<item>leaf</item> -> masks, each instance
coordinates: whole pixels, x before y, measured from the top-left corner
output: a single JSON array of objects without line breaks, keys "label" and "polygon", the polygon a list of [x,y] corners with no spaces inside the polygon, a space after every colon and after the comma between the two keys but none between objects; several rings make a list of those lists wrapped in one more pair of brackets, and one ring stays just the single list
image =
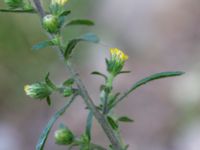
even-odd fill
[{"label": "leaf", "polygon": [[135,83],[129,91],[129,93],[136,89],[137,88],[151,81],[156,80],[163,78],[178,76],[182,75],[183,74],[185,73],[183,72],[177,71],[175,72],[163,72],[154,74],[139,81]]},{"label": "leaf", "polygon": [[126,73],[131,73],[131,71],[123,71],[119,72],[119,74]]},{"label": "leaf", "polygon": [[86,124],[86,134],[88,137],[90,141],[91,139],[91,133],[93,118],[93,113],[90,111],[89,111]]},{"label": "leaf", "polygon": [[145,84],[151,81],[160,79],[165,78],[177,76],[179,76],[183,74],[184,74],[184,72],[178,71],[173,71],[175,72],[171,71],[173,72],[163,72],[154,74],[147,77],[137,82],[126,92],[114,103],[112,107],[114,107],[116,105],[132,92],[136,89]]},{"label": "leaf", "polygon": [[130,122],[134,122],[135,121],[126,116],[122,116],[118,118],[118,121],[130,123]]},{"label": "leaf", "polygon": [[43,150],[44,148],[44,146],[46,142],[47,138],[52,127],[58,118],[62,115],[63,115],[63,114],[73,101],[75,99],[76,95],[74,95],[61,109],[54,114],[47,124],[40,136],[36,146],[36,150]]},{"label": "leaf", "polygon": [[59,16],[66,16],[70,14],[71,12],[72,11],[64,10],[65,11],[61,12]]},{"label": "leaf", "polygon": [[48,86],[55,90],[56,88],[57,90],[57,88],[49,78],[50,73],[48,72],[46,76],[45,77],[45,81]]},{"label": "leaf", "polygon": [[97,71],[95,71],[90,74],[94,75],[98,75],[102,77],[106,80],[107,80],[107,76],[104,74]]},{"label": "leaf", "polygon": [[65,26],[76,25],[80,25],[93,26],[94,24],[94,22],[90,20],[84,19],[78,19],[76,20],[72,20],[65,24]]},{"label": "leaf", "polygon": [[99,42],[99,38],[94,34],[92,33],[89,33],[85,34],[78,38],[74,39],[73,39],[69,41],[64,53],[65,59],[69,59],[68,58],[72,52],[72,51],[75,47],[80,41],[84,41],[96,43]]},{"label": "leaf", "polygon": [[55,45],[54,42],[50,41],[52,40],[46,40],[48,41],[43,41],[37,44],[32,47],[33,50],[38,50],[39,49],[46,48],[46,47]]},{"label": "leaf", "polygon": [[49,96],[46,98],[46,100],[48,105],[51,106],[51,100]]},{"label": "leaf", "polygon": [[71,78],[69,79],[65,81],[64,81],[63,85],[66,86],[70,86],[74,84],[74,80],[75,79]]},{"label": "leaf", "polygon": [[0,9],[0,12],[11,13],[38,13],[33,9],[21,10],[11,9]]},{"label": "leaf", "polygon": [[110,116],[107,116],[107,119],[109,123],[114,130],[117,130],[119,126],[118,125],[116,121]]},{"label": "leaf", "polygon": [[98,38],[96,34],[92,33],[87,33],[83,35],[79,38],[83,41],[86,41],[96,43],[98,43],[100,39]]}]

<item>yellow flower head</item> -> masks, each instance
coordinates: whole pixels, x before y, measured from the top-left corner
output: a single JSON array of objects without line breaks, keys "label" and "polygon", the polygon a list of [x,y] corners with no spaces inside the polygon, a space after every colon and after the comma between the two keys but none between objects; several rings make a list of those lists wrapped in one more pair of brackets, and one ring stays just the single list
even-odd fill
[{"label": "yellow flower head", "polygon": [[52,4],[57,4],[62,6],[66,4],[68,1],[69,0],[52,0]]},{"label": "yellow flower head", "polygon": [[30,92],[30,85],[26,85],[25,84],[24,89],[25,92],[28,96]]},{"label": "yellow flower head", "polygon": [[52,89],[45,83],[41,82],[39,83],[35,83],[30,85],[26,85],[24,86],[24,90],[26,94],[26,95],[36,99],[43,99],[49,96],[50,96],[51,92],[52,94]]},{"label": "yellow flower head", "polygon": [[123,51],[118,49],[119,48],[110,48],[111,57],[114,59],[116,59],[116,60],[124,62],[125,61],[128,59],[128,55],[126,55]]}]

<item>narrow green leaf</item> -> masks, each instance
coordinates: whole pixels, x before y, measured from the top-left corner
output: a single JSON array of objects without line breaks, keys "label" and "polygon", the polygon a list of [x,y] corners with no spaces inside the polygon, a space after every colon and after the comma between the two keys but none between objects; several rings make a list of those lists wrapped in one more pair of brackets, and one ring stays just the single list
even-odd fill
[{"label": "narrow green leaf", "polygon": [[61,15],[59,16],[66,16],[70,14],[71,12],[72,11],[65,10],[59,14]]},{"label": "narrow green leaf", "polygon": [[94,75],[98,75],[102,77],[106,80],[107,80],[107,76],[104,74],[97,71],[95,71],[90,74]]},{"label": "narrow green leaf", "polygon": [[131,122],[134,122],[134,120],[129,118],[130,117],[124,116],[122,116],[118,118],[118,121],[125,122],[129,122],[127,123]]},{"label": "narrow green leaf", "polygon": [[87,33],[83,35],[79,38],[79,39],[83,41],[93,42],[94,43],[98,43],[100,39],[98,38],[96,34],[92,33]]},{"label": "narrow green leaf", "polygon": [[46,100],[48,105],[51,106],[51,100],[49,96],[46,98]]},{"label": "narrow green leaf", "polygon": [[71,78],[69,79],[65,81],[64,81],[63,85],[66,86],[70,86],[74,84],[74,80],[75,79]]},{"label": "narrow green leaf", "polygon": [[90,20],[84,19],[75,19],[77,20],[72,20],[65,24],[65,26],[76,25],[83,25],[90,26],[94,25],[94,22]]},{"label": "narrow green leaf", "polygon": [[118,103],[121,101],[132,92],[136,89],[145,84],[151,81],[160,79],[165,78],[177,76],[179,76],[183,74],[184,74],[184,72],[178,71],[173,71],[175,72],[171,71],[173,72],[163,72],[154,74],[141,80],[137,82],[126,92],[114,103],[112,107],[113,107]]},{"label": "narrow green leaf", "polygon": [[48,86],[55,90],[56,89],[57,89],[56,85],[54,85],[54,84],[49,78],[50,73],[49,74],[49,71],[45,77],[45,81]]},{"label": "narrow green leaf", "polygon": [[47,48],[45,47],[56,45],[50,40],[46,40],[48,41],[43,41],[37,44],[32,47],[33,50],[39,50],[37,49]]},{"label": "narrow green leaf", "polygon": [[119,72],[119,74],[126,73],[131,73],[131,71],[123,71]]},{"label": "narrow green leaf", "polygon": [[156,80],[163,78],[173,77],[175,76],[179,76],[185,73],[183,72],[178,71],[174,72],[163,72],[154,74],[139,81],[135,83],[129,91],[129,93],[131,92],[137,88],[151,81]]},{"label": "narrow green leaf", "polygon": [[107,119],[109,123],[114,130],[117,130],[119,126],[118,127],[118,123],[110,116],[107,116]]},{"label": "narrow green leaf", "polygon": [[91,134],[92,126],[93,118],[93,114],[90,110],[87,117],[86,128],[85,130],[87,131],[85,131],[87,136],[88,136],[89,140],[91,140]]},{"label": "narrow green leaf", "polygon": [[64,53],[65,58],[68,59],[69,56],[71,55],[72,51],[79,42],[84,41],[95,43],[99,42],[99,38],[94,34],[92,33],[88,33],[86,34],[85,34],[78,38],[74,39],[73,39],[69,41]]},{"label": "narrow green leaf", "polygon": [[11,13],[38,13],[33,9],[21,10],[15,9],[0,9],[0,12]]},{"label": "narrow green leaf", "polygon": [[36,146],[36,150],[43,150],[50,131],[52,127],[58,118],[62,115],[63,115],[63,114],[73,101],[75,99],[76,95],[74,95],[61,109],[54,114],[47,124],[40,136]]}]

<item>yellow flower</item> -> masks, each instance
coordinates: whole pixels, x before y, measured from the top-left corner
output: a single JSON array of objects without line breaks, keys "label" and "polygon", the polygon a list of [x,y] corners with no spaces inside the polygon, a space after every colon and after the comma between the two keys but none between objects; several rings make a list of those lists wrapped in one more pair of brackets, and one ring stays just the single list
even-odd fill
[{"label": "yellow flower", "polygon": [[123,68],[125,62],[128,58],[128,55],[127,55],[121,50],[117,48],[110,48],[110,52],[111,56],[110,59],[107,60],[106,58],[106,63],[108,72],[112,74],[114,76],[118,75],[121,71]]},{"label": "yellow flower", "polygon": [[26,85],[25,84],[24,89],[25,92],[28,96],[29,94],[30,85]]},{"label": "yellow flower", "polygon": [[52,0],[52,4],[57,4],[62,6],[66,4],[68,1],[69,0]]},{"label": "yellow flower", "polygon": [[128,59],[128,55],[127,55],[121,50],[117,48],[110,48],[111,57],[114,59],[116,59],[116,60],[124,62],[125,61]]}]

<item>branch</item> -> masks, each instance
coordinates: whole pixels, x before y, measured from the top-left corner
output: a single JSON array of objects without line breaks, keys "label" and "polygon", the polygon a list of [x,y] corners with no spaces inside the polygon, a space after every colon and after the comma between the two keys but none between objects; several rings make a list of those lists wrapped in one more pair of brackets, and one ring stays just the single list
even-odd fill
[{"label": "branch", "polygon": [[35,5],[38,13],[39,13],[42,18],[45,16],[45,12],[42,7],[40,0],[33,0],[33,2]]},{"label": "branch", "polygon": [[[89,95],[84,85],[81,80],[79,75],[75,72],[70,62],[68,61],[65,62],[67,68],[70,72],[70,73],[74,78],[77,85],[80,91],[80,94],[83,99],[88,107],[92,112],[99,123],[112,144],[113,148],[116,150],[123,150],[122,146],[120,145],[120,141],[116,135],[115,134],[105,117],[99,112]],[[40,0],[33,0],[34,3],[37,9],[37,10],[41,17],[42,17],[46,14],[45,13],[41,5]],[[63,51],[59,47],[55,47],[56,50],[61,53],[62,57],[64,57]],[[54,35],[49,35],[47,36],[51,37]]]}]

